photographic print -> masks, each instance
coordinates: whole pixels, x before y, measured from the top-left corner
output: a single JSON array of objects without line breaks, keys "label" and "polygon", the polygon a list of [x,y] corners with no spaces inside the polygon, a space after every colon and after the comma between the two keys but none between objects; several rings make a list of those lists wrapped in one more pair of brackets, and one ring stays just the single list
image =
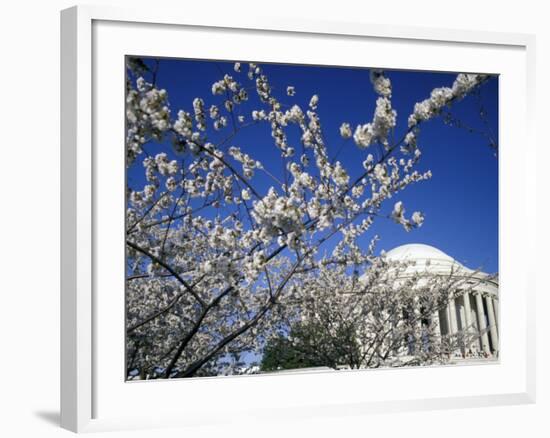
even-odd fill
[{"label": "photographic print", "polygon": [[126,380],[145,380],[301,372],[361,370],[382,368],[493,363],[499,359],[498,225],[498,76],[472,72],[434,72],[340,66],[293,65],[231,60],[199,60],[126,56],[126,272]]}]

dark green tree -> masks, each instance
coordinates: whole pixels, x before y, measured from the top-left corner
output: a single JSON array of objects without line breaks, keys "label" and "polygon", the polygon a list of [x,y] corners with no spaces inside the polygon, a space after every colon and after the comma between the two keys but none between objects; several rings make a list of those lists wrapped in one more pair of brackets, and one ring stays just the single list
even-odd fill
[{"label": "dark green tree", "polygon": [[261,371],[269,371],[285,369],[293,369],[311,367],[329,367],[335,369],[341,366],[358,367],[361,356],[360,347],[356,339],[356,335],[353,324],[335,326],[331,321],[327,320],[322,323],[316,321],[305,324],[299,323],[294,325],[288,337],[278,337],[270,339],[265,347],[261,367]]},{"label": "dark green tree", "polygon": [[265,347],[260,369],[263,371],[270,371],[286,369],[292,369],[312,367],[321,365],[296,348],[288,338],[280,336],[282,337],[271,338]]}]

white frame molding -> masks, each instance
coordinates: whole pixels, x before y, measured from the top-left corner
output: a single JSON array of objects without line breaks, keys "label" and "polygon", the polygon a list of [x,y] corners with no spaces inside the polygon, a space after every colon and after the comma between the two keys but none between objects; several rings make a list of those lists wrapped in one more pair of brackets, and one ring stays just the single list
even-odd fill
[{"label": "white frame molding", "polygon": [[[534,125],[534,67],[535,39],[533,35],[378,25],[355,22],[314,21],[284,17],[253,17],[241,15],[228,21],[226,17],[209,12],[208,16],[188,11],[150,9],[142,10],[89,6],[79,6],[61,11],[61,296],[61,426],[75,432],[87,432],[113,429],[170,426],[190,423],[178,420],[160,423],[159,419],[130,419],[110,420],[94,419],[93,296],[94,272],[93,260],[94,242],[94,209],[92,135],[93,78],[92,74],[92,22],[98,20],[152,24],[182,25],[211,28],[340,35],[364,37],[512,46],[525,50],[527,62],[527,146],[535,152]],[[357,415],[373,412],[388,412],[535,403],[535,272],[532,266],[526,294],[528,299],[527,314],[527,373],[525,377],[525,392],[466,397],[448,397],[426,400],[402,400],[340,405],[324,405],[320,408],[281,409],[278,414],[290,419],[323,415]],[[535,250],[535,218],[533,213],[529,227],[530,248]],[[525,184],[535,193],[536,178],[534,169]],[[528,205],[535,207],[534,194]]]}]

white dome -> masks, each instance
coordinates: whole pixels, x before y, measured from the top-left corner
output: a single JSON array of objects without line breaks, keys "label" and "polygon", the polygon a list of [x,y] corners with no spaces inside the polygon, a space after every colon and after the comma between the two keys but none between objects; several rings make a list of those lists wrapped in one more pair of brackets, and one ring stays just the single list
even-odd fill
[{"label": "white dome", "polygon": [[[423,244],[407,244],[397,247],[387,252],[385,256],[388,260],[398,262],[410,262],[404,269],[400,276],[405,278],[416,273],[426,272],[437,275],[448,275],[452,273],[458,275],[471,275],[478,280],[482,280],[482,284],[477,285],[475,289],[495,295],[498,295],[498,280],[489,279],[487,274],[480,271],[475,271],[466,267],[442,251],[429,245]],[[485,279],[489,280],[485,283]]]},{"label": "white dome", "polygon": [[423,244],[407,244],[394,248],[386,253],[386,258],[391,261],[404,262],[412,262],[412,265],[405,268],[404,275],[411,274],[415,272],[419,272],[428,271],[432,273],[447,274],[453,272],[459,272],[466,273],[473,272],[442,251],[434,247]]},{"label": "white dome", "polygon": [[454,259],[440,250],[432,246],[424,244],[407,244],[405,245],[399,246],[387,252],[386,256],[389,260],[398,261],[425,260],[440,261],[458,264]]}]

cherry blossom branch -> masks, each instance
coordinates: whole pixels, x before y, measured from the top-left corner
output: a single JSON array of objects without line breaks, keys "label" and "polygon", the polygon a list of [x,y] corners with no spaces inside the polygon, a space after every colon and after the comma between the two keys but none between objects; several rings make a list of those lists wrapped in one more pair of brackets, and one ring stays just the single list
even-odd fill
[{"label": "cherry blossom branch", "polygon": [[[149,228],[169,222],[172,220],[178,220],[197,213],[202,210],[208,207],[213,205],[216,201],[215,199],[208,202],[192,211],[184,213],[152,222],[145,224],[142,228]],[[132,234],[135,230],[130,230],[132,231],[128,231],[128,234]]]},{"label": "cherry blossom branch", "polygon": [[[211,309],[215,307],[221,300],[221,299],[234,290],[233,286],[230,286],[221,293],[209,304],[203,309],[197,320],[189,332],[184,336],[179,345],[175,353],[165,371],[165,377],[167,378],[171,377],[172,372],[177,362],[181,356],[186,347],[191,340],[198,331],[203,321],[206,317]],[[210,359],[203,361],[201,366],[205,363]]]},{"label": "cherry blossom branch", "polygon": [[[130,334],[139,328],[154,320],[169,311],[184,295],[184,293],[178,293],[166,306],[160,309],[149,316],[131,326],[127,328],[126,333]],[[192,287],[196,287],[205,277],[203,274],[199,279],[192,284]]]},{"label": "cherry blossom branch", "polygon": [[125,242],[128,246],[150,258],[154,262],[158,264],[164,268],[174,276],[203,307],[207,305],[202,298],[194,291],[193,286],[188,283],[169,265],[159,258],[152,254],[150,252],[134,243],[128,240]]},{"label": "cherry blossom branch", "polygon": [[[301,262],[301,260],[298,260],[279,285],[275,292],[259,311],[254,318],[250,320],[241,327],[220,341],[210,352],[200,359],[194,362],[183,371],[175,375],[174,377],[190,377],[196,373],[204,364],[210,360],[229,343],[258,323],[268,311],[276,301],[287,283],[290,279]],[[167,371],[166,375],[169,375]]]}]

